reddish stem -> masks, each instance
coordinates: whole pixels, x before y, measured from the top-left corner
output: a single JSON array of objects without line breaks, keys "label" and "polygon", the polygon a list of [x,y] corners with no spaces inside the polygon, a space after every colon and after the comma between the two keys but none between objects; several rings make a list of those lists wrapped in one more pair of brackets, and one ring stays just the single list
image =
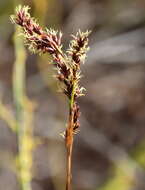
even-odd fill
[{"label": "reddish stem", "polygon": [[68,126],[66,130],[66,136],[65,140],[67,152],[67,173],[66,186],[66,190],[72,190],[72,183],[71,185],[72,181],[72,158],[73,142],[73,127],[74,123],[73,125],[74,112],[72,108],[70,108],[70,112],[69,117]]}]

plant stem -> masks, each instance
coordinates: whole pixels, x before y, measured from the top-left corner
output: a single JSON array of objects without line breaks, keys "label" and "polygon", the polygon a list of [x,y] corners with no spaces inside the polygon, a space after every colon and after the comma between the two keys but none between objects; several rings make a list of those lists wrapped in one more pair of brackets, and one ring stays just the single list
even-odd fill
[{"label": "plant stem", "polygon": [[26,53],[24,48],[22,39],[16,37],[18,33],[20,33],[19,29],[17,27],[16,29],[14,41],[15,47],[15,51],[16,59],[14,64],[13,77],[13,91],[14,101],[16,109],[16,113],[17,129],[16,134],[17,132],[18,148],[18,154],[17,158],[18,162],[18,171],[17,173],[20,185],[20,189],[23,190],[31,190],[31,171],[30,173],[31,165],[31,161],[32,157],[30,148],[30,137],[31,133],[30,130],[32,130],[28,124],[29,122],[30,124],[31,117],[31,113],[26,110],[26,106],[27,104],[25,101],[26,97],[25,92],[25,73]]},{"label": "plant stem", "polygon": [[66,190],[71,190],[71,185],[72,173],[71,175],[72,171],[71,173],[72,167],[72,156],[73,142],[73,138],[72,129],[71,129],[73,124],[72,121],[73,116],[71,115],[73,115],[72,111],[69,117],[69,125],[67,131],[66,145],[67,151],[67,177],[66,186]]},{"label": "plant stem", "polygon": [[66,186],[66,190],[70,190],[72,189],[71,185],[72,177],[72,158],[73,142],[73,130],[74,122],[73,124],[74,114],[74,105],[75,101],[74,103],[75,82],[73,84],[72,93],[70,101],[69,114],[68,126],[66,130],[66,140],[65,138],[66,142],[67,156],[67,173]]}]

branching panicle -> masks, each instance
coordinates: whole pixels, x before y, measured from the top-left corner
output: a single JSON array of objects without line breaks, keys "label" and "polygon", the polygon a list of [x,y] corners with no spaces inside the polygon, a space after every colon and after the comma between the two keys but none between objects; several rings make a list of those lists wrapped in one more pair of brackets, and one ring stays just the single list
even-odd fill
[{"label": "branching panicle", "polygon": [[36,21],[35,19],[30,16],[29,11],[29,6],[18,6],[16,10],[16,14],[11,17],[12,22],[18,25],[22,28],[22,33],[24,37],[26,44],[32,52],[37,53],[48,53],[52,56],[57,73],[56,78],[59,80],[62,87],[62,91],[67,97],[69,101],[69,105],[70,111],[68,125],[64,134],[67,150],[68,155],[67,177],[67,181],[66,190],[70,190],[71,176],[71,160],[73,141],[73,135],[76,134],[79,128],[80,124],[79,125],[80,110],[79,106],[77,102],[77,98],[83,95],[84,88],[79,85],[80,80],[81,76],[81,72],[80,67],[81,63],[84,63],[88,49],[88,36],[91,32],[87,31],[84,33],[79,30],[76,36],[72,35],[73,39],[70,43],[69,48],[65,54],[62,50],[62,43],[61,41],[62,37],[62,33],[51,29],[47,29],[43,30]]}]

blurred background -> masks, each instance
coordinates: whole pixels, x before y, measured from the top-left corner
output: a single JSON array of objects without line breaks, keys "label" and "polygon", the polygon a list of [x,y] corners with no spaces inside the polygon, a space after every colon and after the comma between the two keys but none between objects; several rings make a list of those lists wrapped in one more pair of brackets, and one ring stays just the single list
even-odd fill
[{"label": "blurred background", "polygon": [[[42,26],[63,31],[63,36],[64,50],[68,47],[71,34],[75,34],[80,28],[82,31],[91,30],[90,41],[90,49],[86,63],[82,67],[83,78],[81,83],[86,89],[86,96],[82,97],[79,101],[81,109],[81,130],[75,137],[73,160],[73,188],[79,190],[145,190],[145,75],[145,0],[28,0],[0,0],[0,189],[11,190],[20,190],[19,183],[19,168],[16,160],[21,160],[22,175],[24,183],[31,180],[32,190],[60,190],[65,188],[65,153],[64,140],[59,133],[64,131],[67,119],[68,106],[64,97],[58,90],[58,84],[53,76],[55,73],[50,63],[50,57],[46,55],[39,56],[33,55],[26,50],[23,45],[23,40],[19,37],[17,31],[10,21],[9,16],[14,13],[16,5],[21,4],[29,5],[31,8],[31,14],[38,19],[38,21]],[[21,148],[21,153],[17,153],[20,146]],[[22,189],[29,190],[31,187]]]}]

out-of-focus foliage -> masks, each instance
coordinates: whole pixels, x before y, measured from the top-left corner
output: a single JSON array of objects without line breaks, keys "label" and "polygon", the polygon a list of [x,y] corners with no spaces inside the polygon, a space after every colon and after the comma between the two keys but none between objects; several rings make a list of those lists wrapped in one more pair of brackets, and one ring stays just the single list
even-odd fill
[{"label": "out-of-focus foliage", "polygon": [[[66,49],[71,33],[75,34],[78,29],[84,30],[92,30],[91,37],[90,49],[87,60],[87,64],[83,65],[83,86],[87,89],[86,96],[80,100],[82,113],[81,118],[81,131],[76,137],[73,161],[73,180],[74,188],[80,190],[109,190],[113,189],[118,190],[141,190],[145,189],[145,146],[144,142],[145,134],[145,52],[144,44],[145,40],[145,2],[140,0],[123,0],[119,1],[109,0],[31,0],[16,1],[10,0],[1,1],[0,2],[0,119],[0,189],[11,190],[15,190],[20,189],[17,176],[15,160],[19,157],[18,148],[21,143],[24,145],[21,158],[25,160],[22,165],[27,171],[31,168],[29,179],[32,177],[32,189],[39,190],[52,189],[50,190],[64,189],[65,183],[65,155],[64,142],[60,135],[64,129],[67,116],[67,106],[63,96],[57,90],[58,85],[52,76],[55,74],[50,63],[50,58],[46,55],[40,57],[32,55],[28,52],[24,55],[23,40],[20,46],[14,42],[14,34],[15,30],[9,20],[9,16],[14,13],[15,5],[23,3],[32,7],[31,13],[36,17],[43,26],[51,27],[62,31],[63,35],[64,49]],[[18,142],[18,133],[14,130],[19,124],[19,129],[24,129],[27,125],[27,130],[23,134],[24,136]],[[18,113],[15,102],[17,98],[23,99],[19,102],[23,119],[19,120]],[[17,59],[17,67],[25,63],[21,72],[17,72],[17,81],[14,71]],[[22,91],[18,89],[24,86]],[[40,141],[34,141],[37,137]],[[17,36],[18,42],[21,38]],[[37,106],[32,105],[34,101]],[[17,93],[17,90],[24,94]]]},{"label": "out-of-focus foliage", "polygon": [[133,158],[140,164],[143,169],[145,169],[145,150],[144,152],[145,146],[145,142],[143,141],[144,142],[139,143],[133,152]]},{"label": "out-of-focus foliage", "polygon": [[126,174],[119,169],[117,168],[113,169],[112,168],[112,172],[114,172],[114,175],[112,175],[106,184],[101,188],[98,190],[110,190],[114,189],[121,190],[129,190],[127,189],[131,188],[133,179],[130,179],[130,178],[126,176]]}]

